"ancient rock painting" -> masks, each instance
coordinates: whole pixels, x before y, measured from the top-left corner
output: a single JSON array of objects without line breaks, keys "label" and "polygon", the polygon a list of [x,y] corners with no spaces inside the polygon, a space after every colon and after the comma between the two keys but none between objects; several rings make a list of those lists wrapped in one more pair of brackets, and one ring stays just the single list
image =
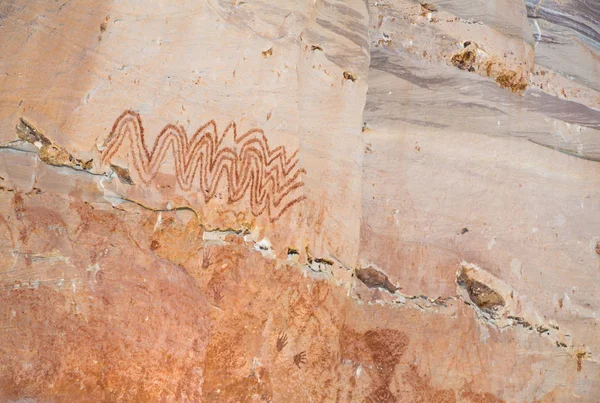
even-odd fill
[{"label": "ancient rock painting", "polygon": [[301,352],[297,354],[293,357],[293,361],[296,366],[300,369],[301,369],[301,364],[306,364],[307,361],[306,356],[306,351],[301,351]]},{"label": "ancient rock painting", "polygon": [[287,335],[285,332],[281,332],[278,337],[277,340],[276,347],[278,352],[281,352],[284,347],[288,344]]},{"label": "ancient rock painting", "polygon": [[102,161],[107,164],[125,143],[129,148],[128,154],[133,167],[141,181],[146,185],[150,184],[159,172],[161,166],[170,151],[173,157],[177,184],[185,191],[198,191],[203,192],[205,203],[215,197],[220,185],[227,185],[227,203],[238,202],[248,195],[252,214],[256,216],[266,213],[271,221],[276,221],[289,208],[304,199],[301,190],[303,183],[301,176],[306,171],[299,167],[298,150],[288,157],[286,147],[280,146],[271,149],[263,131],[257,128],[238,134],[236,124],[232,121],[220,135],[214,119],[201,126],[189,139],[185,130],[181,125],[169,124],[165,126],[155,140],[151,150],[146,143],[144,129],[140,115],[132,110],[126,110],[116,120],[102,150]]}]

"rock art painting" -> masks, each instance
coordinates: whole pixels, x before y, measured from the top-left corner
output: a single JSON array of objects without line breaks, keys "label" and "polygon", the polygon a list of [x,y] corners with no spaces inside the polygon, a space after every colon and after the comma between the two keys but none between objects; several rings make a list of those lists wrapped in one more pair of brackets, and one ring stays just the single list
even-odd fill
[{"label": "rock art painting", "polygon": [[173,158],[175,167],[175,180],[178,186],[185,191],[198,191],[204,195],[204,199],[207,203],[214,197],[220,184],[225,184],[227,191],[227,202],[232,203],[237,202],[246,196],[249,198],[252,213],[256,216],[266,213],[271,221],[275,221],[288,209],[304,199],[302,192],[302,175],[306,171],[299,167],[298,151],[288,155],[285,147],[279,146],[271,149],[263,131],[255,128],[238,135],[236,123],[231,122],[220,134],[214,119],[203,125],[189,137],[184,128],[173,124],[166,125],[158,135],[150,149],[147,143],[141,116],[132,110],[126,110],[116,119],[109,136],[104,143],[102,153],[102,161],[107,164],[121,148],[126,147],[135,171],[144,184],[149,185],[156,176],[166,158]]}]

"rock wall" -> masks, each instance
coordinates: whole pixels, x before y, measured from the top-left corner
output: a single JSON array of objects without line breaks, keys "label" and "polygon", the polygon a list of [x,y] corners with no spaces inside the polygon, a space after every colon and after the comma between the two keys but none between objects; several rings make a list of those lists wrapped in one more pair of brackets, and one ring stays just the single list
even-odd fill
[{"label": "rock wall", "polygon": [[14,1],[0,4],[0,32],[4,44],[0,59],[0,336],[0,398],[4,401],[213,401],[596,402],[600,396],[600,330],[597,312],[600,307],[600,10],[594,1],[444,0],[426,4],[410,0],[265,2],[222,0],[199,2]]}]

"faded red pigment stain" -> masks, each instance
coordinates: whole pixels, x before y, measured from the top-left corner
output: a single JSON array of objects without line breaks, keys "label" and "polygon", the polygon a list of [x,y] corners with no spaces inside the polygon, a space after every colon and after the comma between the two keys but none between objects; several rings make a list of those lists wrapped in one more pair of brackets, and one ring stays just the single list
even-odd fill
[{"label": "faded red pigment stain", "polygon": [[368,362],[374,364],[375,372],[373,375],[372,390],[366,401],[375,402],[390,402],[397,401],[398,397],[393,394],[390,390],[390,384],[394,375],[395,366],[400,362],[407,349],[409,342],[407,335],[400,331],[392,329],[384,329],[370,330],[364,333],[358,333],[351,329],[345,327],[341,330],[340,337],[340,343],[342,358],[346,359],[350,359],[357,362]]},{"label": "faded red pigment stain", "polygon": [[264,401],[272,401],[272,389],[269,371],[261,366],[250,372],[245,376],[239,376],[246,366],[248,351],[244,343],[248,337],[246,329],[233,330],[230,326],[225,332],[216,332],[212,334],[210,343],[207,350],[204,370],[205,374],[205,391],[204,396],[207,401],[213,402]]},{"label": "faded red pigment stain", "polygon": [[475,403],[504,403],[505,401],[490,393],[486,393],[482,392],[477,393],[470,391],[462,391],[461,394],[462,399],[468,402]]},{"label": "faded red pigment stain", "polygon": [[[240,236],[229,235],[224,244],[201,245],[202,232],[193,220],[179,221],[176,214],[162,214],[162,222],[157,225],[157,213],[131,206],[132,211],[97,210],[80,201],[68,200],[46,194],[24,195],[21,221],[15,217],[12,193],[0,207],[7,226],[29,230],[26,245],[15,239],[15,249],[38,256],[28,267],[21,257],[13,268],[21,280],[36,275],[66,276],[64,286],[52,281],[35,289],[23,281],[0,281],[0,400],[30,398],[55,401],[299,401],[439,402],[501,402],[499,398],[478,388],[480,377],[465,378],[466,385],[456,390],[442,389],[429,376],[432,364],[426,357],[419,366],[413,365],[416,357],[407,352],[417,350],[424,334],[417,330],[412,341],[400,324],[383,329],[355,329],[344,325],[347,319],[343,308],[349,303],[345,290],[326,281],[307,278],[295,267],[279,264],[250,249]],[[44,249],[51,256],[68,256],[70,264],[49,263],[39,256]],[[370,318],[373,307],[360,304]],[[60,238],[51,251],[46,244]],[[356,370],[361,365],[363,374],[359,377]],[[177,257],[177,245],[184,245]]]},{"label": "faded red pigment stain", "polygon": [[[393,329],[376,329],[360,333],[347,327],[342,327],[340,335],[341,356],[343,360],[349,359],[355,363],[363,365],[363,370],[368,372],[371,379],[371,388],[369,393],[365,398],[366,402],[382,403],[406,401],[411,402],[444,403],[452,403],[457,401],[460,395],[460,401],[478,403],[487,402],[496,403],[504,402],[493,394],[473,392],[469,388],[458,391],[451,389],[440,389],[432,385],[429,377],[420,373],[418,366],[406,361],[404,357],[409,345],[409,338],[404,332]],[[399,363],[409,368],[398,377],[397,369]],[[354,376],[350,378],[351,387],[356,388],[356,380]]]},{"label": "faded red pigment stain", "polygon": [[201,251],[204,245],[203,234],[204,232],[197,217],[190,219],[188,223],[184,225],[176,220],[176,212],[167,213],[163,212],[161,221],[158,224],[155,217],[149,216],[147,220],[143,223],[144,230],[151,235],[151,240],[149,248],[162,258],[178,264],[183,264],[186,260],[195,258]]},{"label": "faded red pigment stain", "polygon": [[46,401],[197,401],[202,399],[203,369],[209,326],[205,300],[195,281],[180,268],[159,258],[151,251],[139,248],[134,238],[140,239],[139,226],[126,222],[127,213],[111,211],[97,211],[82,203],[71,203],[59,197],[44,194],[24,197],[20,220],[14,213],[14,204],[0,204],[0,208],[9,225],[21,227],[28,234],[23,240],[15,240],[15,248],[19,253],[12,269],[12,275],[0,282],[0,401],[30,398]]},{"label": "faded red pigment stain", "polygon": [[408,371],[403,374],[402,379],[413,388],[414,392],[421,399],[419,401],[435,403],[452,403],[457,401],[454,390],[446,389],[439,389],[431,386],[429,377],[425,376],[419,374],[419,370],[417,366],[411,364]]},{"label": "faded red pigment stain", "polygon": [[[144,128],[139,114],[127,109],[116,120],[109,135],[104,144],[105,148],[102,152],[102,161],[108,163],[124,144],[129,146],[130,159],[137,174],[146,185],[152,182],[158,173],[162,163],[170,150],[174,160],[176,182],[184,191],[190,191],[195,186],[199,189],[206,203],[213,199],[217,193],[219,184],[223,181],[227,186],[227,203],[233,203],[242,200],[244,196],[249,195],[252,214],[256,216],[266,213],[272,222],[280,218],[283,213],[304,198],[300,191],[304,184],[301,177],[306,171],[299,167],[298,151],[288,156],[286,148],[282,146],[271,149],[263,130],[253,129],[238,135],[236,124],[231,122],[220,136],[214,119],[210,121],[198,129],[189,140],[184,127],[171,124],[166,125],[157,137],[150,151],[146,143]],[[230,136],[236,146],[225,146],[223,141]]]},{"label": "faded red pigment stain", "polygon": [[328,282],[306,279],[296,267],[277,267],[272,260],[266,259],[239,242],[242,237],[231,237],[231,244],[212,245],[205,249],[195,268],[192,260],[186,263],[186,270],[198,279],[211,304],[211,338],[206,353],[204,391],[207,401],[318,401],[331,401],[335,394],[339,357],[331,340],[338,339],[339,309]]},{"label": "faded red pigment stain", "polygon": [[[87,306],[78,309],[91,311],[87,315],[77,312],[72,299],[47,287],[36,289],[0,291],[0,305],[8,307],[2,326],[3,344],[0,355],[0,396],[3,400],[30,397],[63,401],[154,401],[182,399],[186,396],[192,400],[200,399],[201,378],[194,368],[202,365],[203,345],[195,341],[206,338],[201,326],[197,328],[191,323],[165,317],[158,319],[162,326],[150,325],[145,321],[146,311],[142,297],[138,306],[130,305],[127,314],[115,315],[122,302],[114,295],[96,295]],[[178,333],[166,338],[171,341],[166,344],[162,341],[164,329],[172,328],[168,321],[174,322]],[[127,291],[132,298],[141,297],[131,290]],[[170,309],[184,309],[184,306],[171,306]],[[11,329],[10,338],[5,332]],[[155,311],[152,322],[157,320]]]}]

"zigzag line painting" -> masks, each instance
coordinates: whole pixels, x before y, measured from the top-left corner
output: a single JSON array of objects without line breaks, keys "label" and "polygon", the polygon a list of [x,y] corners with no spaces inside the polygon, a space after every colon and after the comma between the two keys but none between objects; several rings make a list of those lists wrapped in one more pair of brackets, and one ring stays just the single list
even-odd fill
[{"label": "zigzag line painting", "polygon": [[133,110],[126,110],[115,121],[109,136],[105,141],[101,155],[102,163],[108,163],[121,148],[127,146],[129,158],[138,176],[145,185],[150,184],[159,172],[162,163],[170,151],[174,161],[176,183],[185,191],[198,191],[202,193],[206,204],[215,197],[219,184],[224,184],[227,189],[227,203],[235,203],[248,196],[252,214],[256,216],[267,214],[271,222],[277,221],[286,210],[304,199],[301,191],[303,186],[302,175],[307,172],[299,167],[298,150],[288,156],[287,148],[280,146],[270,149],[265,133],[260,129],[255,128],[238,135],[236,124],[232,121],[220,135],[215,121],[211,120],[202,126],[189,138],[182,125],[169,124],[165,126],[155,140],[150,150],[145,139],[144,129],[140,115]]}]

